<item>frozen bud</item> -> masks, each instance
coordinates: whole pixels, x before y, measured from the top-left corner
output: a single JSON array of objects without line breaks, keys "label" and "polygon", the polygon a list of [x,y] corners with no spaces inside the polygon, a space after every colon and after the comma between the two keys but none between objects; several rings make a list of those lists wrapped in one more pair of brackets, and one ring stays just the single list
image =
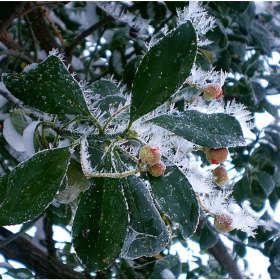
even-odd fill
[{"label": "frozen bud", "polygon": [[161,176],[165,173],[166,167],[166,165],[161,161],[158,162],[158,163],[154,165],[149,168],[149,172],[152,176],[157,177]]},{"label": "frozen bud", "polygon": [[221,97],[223,93],[221,86],[217,83],[210,83],[205,86],[203,94],[204,99],[209,100],[213,100]]},{"label": "frozen bud", "polygon": [[229,178],[228,179],[228,174],[226,169],[222,166],[219,166],[215,168],[213,172],[213,179],[215,183],[219,186],[222,186],[226,184]]},{"label": "frozen bud", "polygon": [[139,153],[139,157],[141,160],[143,162],[148,165],[154,165],[158,163],[160,161],[161,157],[161,153],[158,147],[152,147],[148,145],[146,145],[141,148]]},{"label": "frozen bud", "polygon": [[214,225],[217,231],[224,233],[228,233],[230,231],[234,229],[234,227],[232,225],[233,220],[232,219],[230,215],[224,213],[216,216],[214,221]]},{"label": "frozen bud", "polygon": [[228,149],[226,148],[222,148],[218,149],[210,149],[206,152],[206,156],[208,161],[213,164],[218,164],[225,161],[227,159],[228,153]]}]

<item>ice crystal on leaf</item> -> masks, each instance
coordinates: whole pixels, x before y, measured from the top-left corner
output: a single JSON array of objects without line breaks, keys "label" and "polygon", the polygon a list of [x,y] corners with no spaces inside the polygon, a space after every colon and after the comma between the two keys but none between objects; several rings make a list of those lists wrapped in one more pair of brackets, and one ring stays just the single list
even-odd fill
[{"label": "ice crystal on leaf", "polygon": [[206,85],[210,82],[213,83],[218,83],[221,87],[223,86],[228,74],[222,70],[220,71],[214,71],[214,69],[213,69],[210,71],[205,71],[195,65],[194,66],[191,71],[191,75],[188,77],[187,82],[197,85],[203,88]]},{"label": "ice crystal on leaf", "polygon": [[220,113],[224,113],[232,116],[236,118],[240,124],[241,127],[243,132],[244,133],[248,131],[254,127],[254,125],[251,121],[252,117],[251,112],[247,110],[245,105],[240,103],[238,103],[234,100],[230,101],[229,100],[225,106],[225,104],[223,100],[214,100],[207,104],[204,99],[200,98],[197,99],[197,100],[188,106],[187,110],[196,110],[207,114]]},{"label": "ice crystal on leaf", "polygon": [[184,7],[183,11],[177,7],[178,25],[187,21],[191,21],[196,31],[198,39],[198,46],[201,46],[206,45],[211,43],[212,42],[204,38],[205,34],[210,30],[211,30],[216,26],[215,19],[214,17],[208,15],[206,10],[202,7],[201,8],[202,2],[190,1],[188,7]]},{"label": "ice crystal on leaf", "polygon": [[212,176],[211,172],[205,172],[201,170],[194,166],[191,166],[188,171],[186,175],[195,192],[200,193],[204,193],[204,194],[212,192],[215,186],[213,182]]},{"label": "ice crystal on leaf", "polygon": [[54,48],[50,51],[49,52],[49,56],[52,56],[53,55],[57,57],[62,61],[63,61],[64,55],[63,53],[60,53],[58,49]]}]

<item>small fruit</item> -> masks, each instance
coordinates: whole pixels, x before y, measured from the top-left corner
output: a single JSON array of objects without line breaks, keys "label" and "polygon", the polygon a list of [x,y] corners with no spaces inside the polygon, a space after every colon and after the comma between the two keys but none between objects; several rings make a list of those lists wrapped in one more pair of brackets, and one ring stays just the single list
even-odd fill
[{"label": "small fruit", "polygon": [[205,86],[203,94],[204,99],[209,100],[207,101],[213,100],[222,96],[223,92],[222,88],[221,87],[218,83],[210,83]]},{"label": "small fruit", "polygon": [[158,163],[160,161],[161,157],[161,153],[158,147],[152,147],[148,145],[146,145],[141,148],[139,153],[139,157],[141,160],[143,162],[148,165],[154,165]]},{"label": "small fruit", "polygon": [[219,186],[222,186],[226,184],[229,178],[228,179],[228,174],[226,169],[222,166],[219,166],[215,168],[213,172],[213,179],[215,183]]},{"label": "small fruit", "polygon": [[228,154],[228,150],[227,148],[213,149],[214,148],[210,149],[206,152],[206,156],[208,161],[213,164],[218,164],[225,161],[227,158]]},{"label": "small fruit", "polygon": [[230,231],[234,229],[234,227],[232,225],[233,220],[230,215],[224,213],[216,216],[214,221],[214,225],[217,231],[224,233],[228,233]]},{"label": "small fruit", "polygon": [[154,165],[149,168],[149,172],[152,176],[157,177],[164,175],[166,169],[166,165],[161,161],[158,162],[158,163]]}]

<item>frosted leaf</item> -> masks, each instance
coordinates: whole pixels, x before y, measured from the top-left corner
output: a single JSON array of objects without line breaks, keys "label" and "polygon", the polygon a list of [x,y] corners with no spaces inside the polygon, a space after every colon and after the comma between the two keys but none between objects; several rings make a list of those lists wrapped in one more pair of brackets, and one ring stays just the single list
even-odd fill
[{"label": "frosted leaf", "polygon": [[37,126],[40,122],[38,121],[33,121],[24,129],[22,139],[24,143],[24,147],[27,155],[30,156],[32,156],[34,153],[35,155],[34,140],[34,136],[35,130]]},{"label": "frosted leaf", "polygon": [[15,149],[16,151],[21,152],[25,151],[25,148],[22,136],[17,132],[12,123],[11,117],[9,116],[4,120],[3,127],[3,135],[5,139],[11,146],[11,147]]},{"label": "frosted leaf", "polygon": [[[122,258],[129,259],[133,259],[137,258],[141,256],[151,257],[159,253],[166,245],[167,241],[166,237],[166,233],[164,230],[160,235],[156,236],[149,234],[144,233],[140,233],[136,231],[130,227],[126,238],[124,242],[124,247],[123,245],[122,251],[120,255]],[[137,245],[134,250],[130,250],[136,240],[137,244]],[[148,244],[151,244],[152,246],[148,246]]]},{"label": "frosted leaf", "polygon": [[202,98],[200,98],[188,106],[187,110],[196,110],[200,112],[208,114],[219,113],[224,113],[232,116],[236,118],[240,124],[241,128],[242,128],[243,134],[245,133],[254,127],[254,125],[251,121],[252,117],[253,118],[250,111],[246,109],[246,107],[244,104],[238,103],[234,100],[227,102],[226,107],[223,101],[221,99],[217,100],[217,99],[212,101],[208,104],[206,104],[205,100]]}]

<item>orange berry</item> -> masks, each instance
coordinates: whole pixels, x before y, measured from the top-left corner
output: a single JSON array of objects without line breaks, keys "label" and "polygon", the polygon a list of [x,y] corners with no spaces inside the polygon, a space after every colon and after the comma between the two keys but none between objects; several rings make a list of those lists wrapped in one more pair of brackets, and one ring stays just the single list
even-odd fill
[{"label": "orange berry", "polygon": [[232,225],[233,220],[230,215],[223,213],[223,214],[216,216],[214,221],[214,225],[217,231],[224,233],[228,233],[230,231],[234,229],[234,227]]},{"label": "orange berry", "polygon": [[227,159],[228,153],[228,149],[226,148],[215,149],[211,148],[213,149],[208,150],[206,154],[207,159],[210,163],[214,164],[218,164],[225,161]]},{"label": "orange berry", "polygon": [[229,178],[228,179],[228,174],[226,169],[222,166],[219,166],[215,168],[213,172],[213,177],[214,181],[218,186],[222,186],[226,184]]},{"label": "orange berry", "polygon": [[166,165],[161,161],[158,162],[158,163],[154,165],[149,168],[149,172],[152,176],[157,177],[164,175],[166,169]]},{"label": "orange berry", "polygon": [[146,145],[141,148],[139,153],[139,157],[141,160],[143,162],[148,165],[154,165],[160,161],[161,157],[161,153],[158,147],[152,147],[148,145]]}]

